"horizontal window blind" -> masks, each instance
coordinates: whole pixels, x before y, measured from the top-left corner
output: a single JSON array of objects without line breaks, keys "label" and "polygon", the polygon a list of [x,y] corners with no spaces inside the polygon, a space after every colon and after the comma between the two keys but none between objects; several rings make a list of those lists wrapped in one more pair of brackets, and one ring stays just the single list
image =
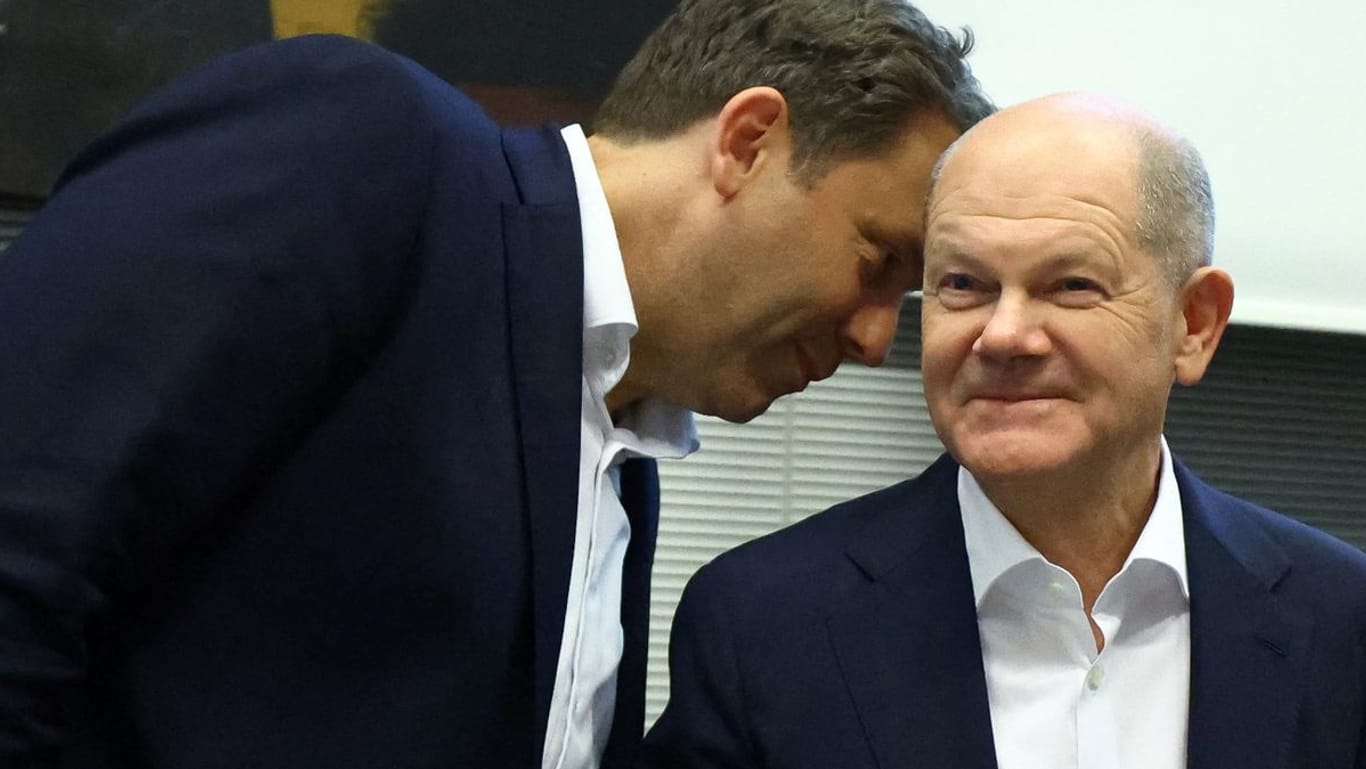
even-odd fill
[{"label": "horizontal window blind", "polygon": [[32,215],[30,211],[6,208],[0,204],[0,258],[13,240],[17,238],[23,226]]},{"label": "horizontal window blind", "polygon": [[[702,448],[686,460],[660,463],[662,510],[652,596],[646,723],[652,723],[666,703],[668,688],[667,645],[672,616],[686,581],[700,566],[721,552],[845,500],[881,488],[919,473],[943,451],[923,406],[918,368],[908,368],[895,359],[879,370],[847,364],[828,380],[812,384],[805,392],[780,399],[765,414],[742,426],[707,417],[697,419]],[[897,347],[903,350],[917,346],[915,340],[898,338]],[[915,327],[919,322],[907,323],[903,312],[902,330]]]},{"label": "horizontal window blind", "polygon": [[1203,382],[1192,388],[1177,387],[1173,393],[1166,430],[1172,449],[1208,482],[1220,489],[1300,519],[1366,550],[1366,336],[1236,326],[1229,329]]}]

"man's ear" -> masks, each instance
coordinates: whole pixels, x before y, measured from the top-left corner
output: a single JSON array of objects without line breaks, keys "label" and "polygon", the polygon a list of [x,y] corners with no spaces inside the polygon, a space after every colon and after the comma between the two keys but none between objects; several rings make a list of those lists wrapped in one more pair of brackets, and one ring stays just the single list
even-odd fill
[{"label": "man's ear", "polygon": [[1232,278],[1224,271],[1213,267],[1201,267],[1189,278],[1177,296],[1184,321],[1184,333],[1176,339],[1175,374],[1176,380],[1183,385],[1193,385],[1202,378],[1228,324],[1234,296],[1234,288]]},{"label": "man's ear", "polygon": [[718,114],[710,162],[713,183],[718,194],[727,199],[734,195],[759,173],[765,165],[776,162],[785,163],[790,155],[790,134],[787,102],[778,90],[766,86],[745,88],[730,98]]}]

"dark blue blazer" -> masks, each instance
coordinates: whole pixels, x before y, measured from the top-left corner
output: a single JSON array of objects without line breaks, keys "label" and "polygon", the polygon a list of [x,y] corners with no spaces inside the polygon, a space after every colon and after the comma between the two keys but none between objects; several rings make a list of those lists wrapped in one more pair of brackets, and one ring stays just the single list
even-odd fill
[{"label": "dark blue blazer", "polygon": [[[646,739],[643,766],[742,769],[994,769],[996,762],[972,586],[956,492],[957,465],[945,457],[915,479],[847,503],[721,556],[698,573],[688,585],[674,622],[670,659],[672,692],[669,705]],[[1178,462],[1176,475],[1184,508],[1191,604],[1191,687],[1188,764],[1192,769],[1344,769],[1366,767],[1366,554],[1274,513],[1223,494],[1205,485]]]},{"label": "dark blue blazer", "polygon": [[[0,263],[0,767],[483,767],[538,769],[565,609],[577,500],[583,268],[578,213],[568,156],[556,130],[500,132],[469,100],[411,62],[346,38],[317,37],[261,46],[204,67],[153,96],[73,163],[54,196]],[[653,464],[637,463],[623,473],[632,530],[624,590],[625,649],[614,732],[605,767],[628,766],[643,729],[646,617],[658,498]]]}]

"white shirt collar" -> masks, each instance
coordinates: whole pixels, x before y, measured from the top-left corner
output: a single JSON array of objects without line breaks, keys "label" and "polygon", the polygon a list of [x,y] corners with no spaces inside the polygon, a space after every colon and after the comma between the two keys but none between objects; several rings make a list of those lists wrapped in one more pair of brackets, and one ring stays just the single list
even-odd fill
[{"label": "white shirt collar", "polygon": [[632,335],[637,329],[637,320],[625,273],[623,259],[609,206],[585,136],[580,125],[575,124],[564,127],[561,131],[570,159],[577,190],[583,245],[585,292],[583,324],[585,330],[614,325],[627,326]]},{"label": "white shirt collar", "polygon": [[[605,396],[623,377],[629,363],[629,342],[638,330],[638,324],[610,209],[583,130],[575,124],[562,128],[561,134],[569,155],[578,198],[584,262],[583,372],[595,399],[601,402],[605,414]],[[695,451],[699,444],[692,412],[657,398],[647,397],[619,416],[616,426],[631,434],[626,442],[639,453],[659,457],[681,457]]]},{"label": "white shirt collar", "polygon": [[[1005,573],[1020,564],[1031,560],[1046,561],[1036,548],[1030,545],[990,500],[970,472],[960,466],[958,477],[958,493],[966,546],[976,604],[980,608],[990,588]],[[1141,560],[1163,564],[1176,574],[1185,598],[1189,598],[1182,508],[1167,441],[1161,437],[1161,465],[1158,490],[1152,513],[1120,572],[1134,562]]]}]

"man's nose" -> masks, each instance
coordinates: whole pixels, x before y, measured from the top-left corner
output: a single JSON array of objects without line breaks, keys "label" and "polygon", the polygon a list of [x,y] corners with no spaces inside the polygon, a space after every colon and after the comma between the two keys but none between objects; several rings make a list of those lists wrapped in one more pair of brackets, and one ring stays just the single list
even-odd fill
[{"label": "man's nose", "polygon": [[894,297],[867,303],[859,307],[846,321],[843,332],[844,358],[868,366],[879,366],[885,361],[895,336],[902,298],[899,294]]},{"label": "man's nose", "polygon": [[1049,338],[1042,325],[1041,313],[1029,296],[1023,292],[1003,291],[991,308],[991,312],[973,345],[973,351],[986,357],[1006,359],[1037,356],[1047,353],[1050,348]]}]

